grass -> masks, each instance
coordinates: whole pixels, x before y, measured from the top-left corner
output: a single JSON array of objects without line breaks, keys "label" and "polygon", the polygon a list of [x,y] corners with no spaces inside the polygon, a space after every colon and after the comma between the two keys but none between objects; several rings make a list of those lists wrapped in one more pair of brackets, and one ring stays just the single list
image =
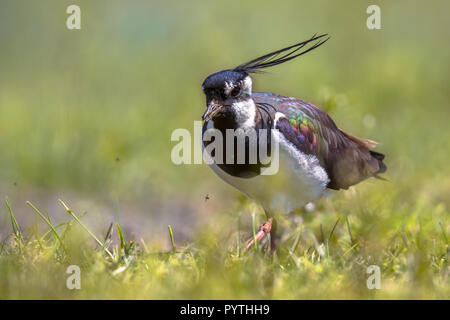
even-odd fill
[{"label": "grass", "polygon": [[[194,242],[183,245],[175,244],[176,232],[169,226],[168,236],[173,249],[166,251],[156,245],[126,239],[118,223],[109,226],[103,240],[91,232],[66,204],[61,203],[70,215],[67,222],[55,225],[30,202],[29,207],[48,225],[48,230],[23,234],[16,220],[9,201],[5,201],[10,213],[12,233],[0,244],[0,299],[23,298],[144,299],[309,299],[313,298],[354,299],[404,298],[411,299],[446,299],[450,296],[449,275],[448,211],[441,205],[434,205],[423,198],[411,203],[403,203],[396,197],[384,196],[383,206],[371,210],[379,195],[370,197],[352,191],[345,192],[346,201],[325,199],[314,212],[303,212],[304,222],[297,227],[289,223],[290,219],[282,219],[284,232],[279,249],[275,255],[270,255],[264,242],[250,250],[245,255],[239,254],[239,245],[251,237],[252,222],[248,221],[247,230],[236,230],[237,224],[230,225],[228,216],[197,232]],[[81,290],[66,289],[67,267],[73,263],[81,268]],[[366,283],[369,276],[366,268],[371,265],[378,265],[381,271],[381,289],[368,290]],[[254,209],[252,203],[244,200],[236,204],[236,209],[244,213]],[[345,214],[349,205],[354,209]],[[367,200],[361,202],[363,195]]]}]

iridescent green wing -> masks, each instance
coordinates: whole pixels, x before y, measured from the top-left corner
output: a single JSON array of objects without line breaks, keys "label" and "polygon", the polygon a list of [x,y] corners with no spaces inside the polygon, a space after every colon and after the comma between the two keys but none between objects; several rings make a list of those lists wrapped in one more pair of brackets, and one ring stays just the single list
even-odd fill
[{"label": "iridescent green wing", "polygon": [[328,115],[324,112],[312,104],[296,98],[290,98],[268,93],[254,93],[255,101],[269,104],[275,107],[274,111],[283,113],[286,119],[282,121],[277,122],[290,141],[296,145],[304,153],[317,155],[320,160],[325,160],[331,151],[337,149],[346,147],[348,144],[348,140]]},{"label": "iridescent green wing", "polygon": [[330,179],[329,187],[335,189],[346,188],[364,179],[385,171],[386,167],[382,162],[384,155],[368,150],[377,144],[373,141],[354,137],[340,130],[328,115],[317,107],[303,100],[265,93],[256,93],[254,96],[255,102],[273,105],[273,112],[281,112],[284,116],[277,121],[276,127],[285,138],[305,154],[315,155],[327,172]]}]

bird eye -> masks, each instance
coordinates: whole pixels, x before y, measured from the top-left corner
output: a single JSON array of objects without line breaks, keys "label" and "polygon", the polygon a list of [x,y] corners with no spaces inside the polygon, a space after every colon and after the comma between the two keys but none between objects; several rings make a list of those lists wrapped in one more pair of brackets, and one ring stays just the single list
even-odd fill
[{"label": "bird eye", "polygon": [[239,87],[234,87],[231,92],[231,95],[234,97],[238,96],[240,92],[240,91]]}]

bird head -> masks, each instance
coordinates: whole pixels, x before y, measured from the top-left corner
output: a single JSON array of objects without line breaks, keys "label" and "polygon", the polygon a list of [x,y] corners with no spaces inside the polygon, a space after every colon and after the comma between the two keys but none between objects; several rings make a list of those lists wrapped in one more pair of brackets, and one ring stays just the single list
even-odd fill
[{"label": "bird head", "polygon": [[245,105],[252,102],[251,93],[252,95],[252,80],[248,73],[242,71],[228,70],[224,70],[219,72],[212,74],[205,79],[202,85],[202,89],[206,97],[207,109],[203,115],[202,120],[207,121],[213,118],[221,113],[237,111],[236,109],[242,105]]},{"label": "bird head", "polygon": [[293,45],[267,54],[240,65],[233,69],[225,70],[209,75],[204,81],[202,85],[202,89],[206,97],[207,108],[202,118],[205,122],[217,116],[231,112],[235,116],[246,122],[253,111],[255,107],[252,97],[252,80],[249,74],[254,73],[264,73],[263,69],[286,62],[302,55],[318,47],[324,43],[329,39],[326,34],[318,36],[315,35],[307,40]]}]

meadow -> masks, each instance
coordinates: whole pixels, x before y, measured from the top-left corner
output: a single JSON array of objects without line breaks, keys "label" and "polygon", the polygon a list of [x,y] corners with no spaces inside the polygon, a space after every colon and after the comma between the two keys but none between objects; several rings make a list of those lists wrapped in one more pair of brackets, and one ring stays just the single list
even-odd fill
[{"label": "meadow", "polygon": [[[450,299],[449,239],[450,235],[450,130],[447,123],[450,116],[449,2],[402,1],[381,3],[382,30],[367,30],[366,25],[368,1],[286,1],[282,3],[251,1],[204,2],[140,1],[76,1],[82,12],[82,30],[67,30],[65,9],[72,1],[4,1],[0,5],[0,194],[2,202],[0,209],[0,299]],[[386,154],[387,181],[370,179],[344,191],[334,192],[319,201],[313,211],[304,211],[281,221],[284,232],[278,252],[271,257],[263,244],[243,255],[242,248],[265,217],[261,208],[218,179],[206,165],[176,165],[171,162],[171,133],[178,128],[192,129],[194,120],[199,120],[206,106],[200,86],[205,76],[268,52],[305,39],[316,33],[330,33],[331,39],[322,47],[296,61],[276,67],[268,74],[254,76],[254,89],[298,97],[311,102],[328,112],[342,129],[352,134],[381,142],[376,150]],[[69,290],[66,285],[69,265],[79,265],[81,272],[81,289]],[[367,288],[367,266],[378,265],[381,272],[381,289]]]}]

